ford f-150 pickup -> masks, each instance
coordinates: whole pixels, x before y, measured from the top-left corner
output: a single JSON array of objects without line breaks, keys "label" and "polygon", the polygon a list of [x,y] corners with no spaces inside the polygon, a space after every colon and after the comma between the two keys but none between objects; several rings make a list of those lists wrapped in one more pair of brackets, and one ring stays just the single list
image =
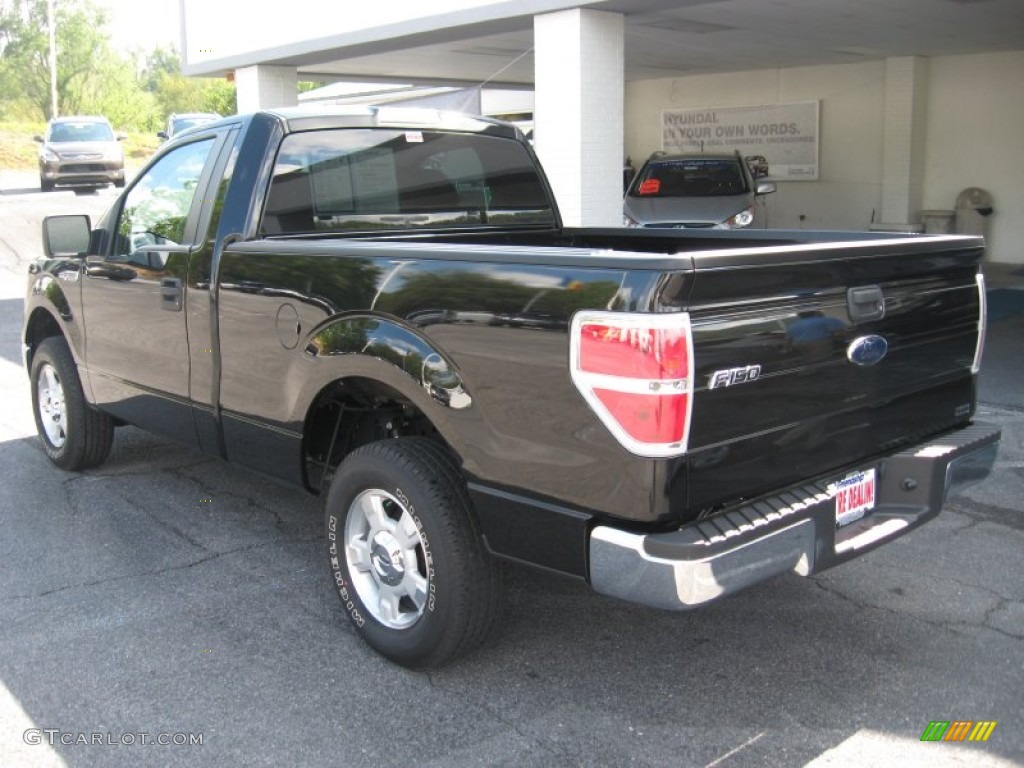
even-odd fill
[{"label": "ford f-150 pickup", "polygon": [[175,136],[157,152],[95,226],[84,216],[48,217],[43,226],[45,256],[30,267],[22,345],[42,447],[58,468],[82,471],[108,459],[115,427],[130,423],[322,495],[326,565],[349,619],[372,648],[402,665],[436,667],[480,645],[497,618],[503,560],[525,563],[586,581],[599,593],[666,609],[696,607],[782,573],[813,574],[857,556],[932,519],[956,485],[985,477],[992,467],[1001,431],[972,421],[986,323],[980,238],[782,231],[739,232],[565,228],[532,149],[514,127],[480,118],[380,108],[311,111],[299,108],[222,119]]}]

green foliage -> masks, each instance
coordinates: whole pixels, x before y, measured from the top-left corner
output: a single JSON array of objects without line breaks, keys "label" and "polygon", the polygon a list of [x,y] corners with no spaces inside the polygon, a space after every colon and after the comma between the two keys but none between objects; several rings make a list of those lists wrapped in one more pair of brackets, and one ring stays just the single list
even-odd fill
[{"label": "green foliage", "polygon": [[[188,112],[216,112],[222,115],[233,114],[236,110],[236,98],[234,85],[224,80],[209,78],[186,78],[180,74],[180,68],[170,72],[161,68],[149,72],[147,64],[147,71],[144,75],[146,82],[152,84],[152,93],[161,107],[164,114]],[[162,67],[166,64],[161,55],[154,66]]]},{"label": "green foliage", "polygon": [[105,115],[119,131],[131,129],[155,132],[163,119],[160,105],[155,95],[139,87],[135,69],[130,61],[107,50],[94,64],[96,77],[90,78],[84,90],[84,101],[89,112]]},{"label": "green foliage", "polygon": [[31,140],[34,135],[42,133],[45,128],[45,124],[37,120],[35,121],[21,121],[6,123],[0,123],[0,169],[35,169],[37,164],[38,144]]},{"label": "green foliage", "polygon": [[[0,44],[3,48],[0,64],[0,84],[7,100],[22,98],[38,108],[45,120],[51,116],[48,22],[46,0],[14,0],[5,6],[0,18]],[[57,60],[57,86],[59,111],[66,114],[82,113],[90,80],[94,77],[94,61],[102,58],[107,48],[105,13],[86,0],[63,0],[55,9],[56,46],[59,53]]]},{"label": "green foliage", "polygon": [[[224,115],[236,112],[235,85],[220,79],[182,77],[178,54],[172,49],[158,47],[145,56],[141,69],[131,59],[114,52],[109,45],[105,13],[87,0],[60,0],[56,4],[58,114],[105,114],[117,130],[157,131],[164,125],[169,112],[217,112]],[[46,0],[0,0],[0,120],[45,121],[51,117],[49,50]]]}]

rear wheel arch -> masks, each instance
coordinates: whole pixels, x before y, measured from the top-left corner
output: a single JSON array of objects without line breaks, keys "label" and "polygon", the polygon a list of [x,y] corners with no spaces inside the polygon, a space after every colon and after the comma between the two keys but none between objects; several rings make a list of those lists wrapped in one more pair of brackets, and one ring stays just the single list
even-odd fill
[{"label": "rear wheel arch", "polygon": [[303,429],[303,456],[307,487],[316,492],[326,488],[336,468],[350,453],[364,445],[381,440],[403,437],[425,437],[445,446],[451,453],[456,453],[426,410],[430,405],[417,402],[407,394],[384,382],[363,376],[351,376],[337,379],[321,388],[306,411]]}]

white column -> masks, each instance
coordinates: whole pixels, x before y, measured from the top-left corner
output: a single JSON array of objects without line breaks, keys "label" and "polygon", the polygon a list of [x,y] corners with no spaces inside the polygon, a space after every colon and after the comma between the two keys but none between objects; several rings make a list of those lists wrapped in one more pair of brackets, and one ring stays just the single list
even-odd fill
[{"label": "white column", "polygon": [[621,14],[579,9],[573,9],[534,17],[535,84],[534,138],[536,151],[552,185],[565,226],[622,226],[622,170],[624,158],[624,24]]},{"label": "white column", "polygon": [[919,222],[923,196],[928,63],[923,57],[894,57],[886,60],[883,142],[882,222],[890,224],[906,224]]},{"label": "white column", "polygon": [[242,114],[263,108],[267,108],[297,105],[297,70],[293,67],[254,65],[236,70],[235,75],[237,94],[238,112]]}]

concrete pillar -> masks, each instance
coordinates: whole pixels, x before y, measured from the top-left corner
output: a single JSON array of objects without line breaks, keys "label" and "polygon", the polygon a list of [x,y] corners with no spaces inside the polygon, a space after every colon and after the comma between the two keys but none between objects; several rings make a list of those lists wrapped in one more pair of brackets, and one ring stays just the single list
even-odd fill
[{"label": "concrete pillar", "polygon": [[298,104],[297,81],[297,70],[293,67],[254,65],[236,70],[235,75],[237,94],[238,112],[242,114],[264,108],[294,106]]},{"label": "concrete pillar", "polygon": [[552,185],[564,222],[568,226],[622,226],[622,170],[624,158],[624,24],[622,15],[578,8],[534,17],[535,75],[535,101],[534,126],[535,148]]},{"label": "concrete pillar", "polygon": [[886,60],[883,142],[882,223],[897,225],[919,222],[923,196],[925,137],[927,98],[928,60],[921,57],[894,57]]}]

